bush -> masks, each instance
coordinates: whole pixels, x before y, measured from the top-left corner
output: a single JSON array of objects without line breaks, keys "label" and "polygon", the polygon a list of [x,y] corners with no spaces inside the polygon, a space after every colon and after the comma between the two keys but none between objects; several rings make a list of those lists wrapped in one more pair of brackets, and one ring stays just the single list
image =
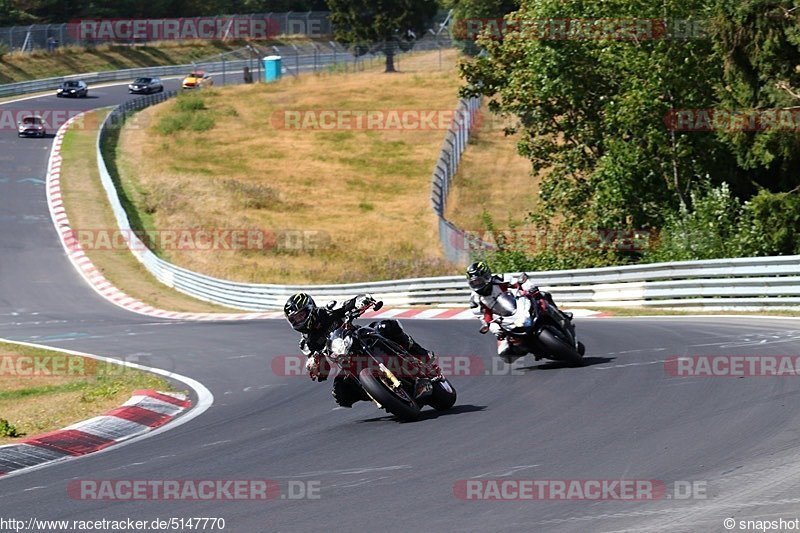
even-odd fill
[{"label": "bush", "polygon": [[633,234],[624,232],[618,237],[606,234],[604,239],[602,232],[596,229],[564,226],[554,229],[541,220],[523,228],[513,221],[509,221],[509,230],[498,231],[490,215],[484,211],[482,216],[484,226],[494,248],[487,251],[476,253],[477,257],[486,260],[497,272],[535,271],[601,267],[628,263],[638,259],[638,253],[630,249],[640,245],[631,246],[631,239],[619,240],[625,236]]},{"label": "bush", "polygon": [[197,95],[181,95],[176,100],[175,106],[171,109],[169,113],[160,118],[155,128],[158,133],[168,136],[180,131],[189,130],[195,132],[200,132],[207,131],[213,128],[215,124],[214,117],[206,107],[203,99]]},{"label": "bush", "polygon": [[24,433],[20,433],[15,426],[5,419],[0,419],[0,437],[6,437],[15,438],[20,437],[24,435]]},{"label": "bush", "polygon": [[707,184],[699,191],[691,195],[692,208],[683,207],[676,213],[668,214],[665,218],[665,224],[660,236],[659,243],[646,253],[644,259],[648,262],[700,260],[745,256],[750,254],[742,242],[740,235],[744,212],[744,208],[740,200],[732,195],[729,186],[723,183],[714,189]]},{"label": "bush", "polygon": [[745,203],[741,226],[741,238],[743,246],[749,255],[758,256],[787,255],[800,254],[800,197],[797,190],[787,193],[773,193],[763,189],[754,197]]},{"label": "bush", "polygon": [[170,115],[163,116],[156,125],[156,130],[163,135],[170,135],[178,131],[185,129],[190,119],[190,115],[184,114],[168,114]]},{"label": "bush", "polygon": [[197,95],[181,95],[176,100],[176,107],[179,111],[188,112],[200,111],[206,109],[203,99]]},{"label": "bush", "polygon": [[189,126],[192,131],[199,132],[206,131],[211,129],[215,126],[215,121],[213,117],[209,115],[194,115],[191,121]]}]

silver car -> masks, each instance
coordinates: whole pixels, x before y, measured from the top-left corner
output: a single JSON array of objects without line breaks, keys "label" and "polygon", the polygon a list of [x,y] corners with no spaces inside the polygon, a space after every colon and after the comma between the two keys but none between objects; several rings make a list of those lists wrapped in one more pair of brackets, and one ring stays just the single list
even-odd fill
[{"label": "silver car", "polygon": [[22,118],[18,123],[18,136],[33,136],[44,137],[46,134],[46,125],[41,117],[34,115],[30,115]]}]

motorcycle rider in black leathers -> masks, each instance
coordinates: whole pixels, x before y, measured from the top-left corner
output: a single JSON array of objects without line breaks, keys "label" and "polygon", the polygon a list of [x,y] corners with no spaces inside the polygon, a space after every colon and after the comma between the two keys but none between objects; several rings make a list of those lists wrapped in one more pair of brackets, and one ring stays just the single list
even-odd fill
[{"label": "motorcycle rider in black leathers", "polygon": [[[296,293],[289,298],[284,307],[284,313],[291,326],[303,335],[300,341],[300,349],[308,357],[306,367],[312,380],[326,381],[330,372],[330,364],[321,353],[326,345],[328,335],[344,323],[346,313],[355,309],[363,309],[376,301],[370,295],[362,294],[344,302],[339,308],[331,309],[317,307],[312,297],[305,293]],[[370,323],[369,327],[376,329],[381,335],[399,344],[410,354],[427,363],[435,363],[435,356],[416,342],[410,335],[406,334],[397,320],[381,320]],[[343,407],[350,407],[359,400],[370,400],[356,378],[351,375],[338,374],[334,379],[332,394],[337,403]],[[425,393],[430,387],[429,380],[420,380]]]}]

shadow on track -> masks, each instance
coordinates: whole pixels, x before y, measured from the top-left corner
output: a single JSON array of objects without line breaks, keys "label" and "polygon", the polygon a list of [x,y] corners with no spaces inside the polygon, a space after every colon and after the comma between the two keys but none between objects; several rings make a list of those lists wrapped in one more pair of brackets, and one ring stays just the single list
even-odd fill
[{"label": "shadow on track", "polygon": [[63,99],[73,99],[77,100],[96,99],[101,97],[97,95],[88,94],[86,95],[81,97],[71,96],[60,96],[60,97],[56,95],[56,98]]},{"label": "shadow on track", "polygon": [[427,409],[422,411],[419,418],[415,421],[411,422],[403,422],[397,419],[394,415],[388,414],[384,416],[376,417],[357,421],[357,423],[389,422],[398,423],[412,423],[439,418],[439,417],[467,413],[484,411],[487,407],[468,404],[456,405],[451,409],[444,411],[438,411],[431,409]]},{"label": "shadow on track", "polygon": [[562,369],[581,368],[610,362],[616,359],[612,357],[583,357],[583,365],[580,367],[573,367],[565,363],[554,361],[548,361],[544,363],[536,365],[521,367],[515,370],[530,372],[530,371],[536,371]]}]

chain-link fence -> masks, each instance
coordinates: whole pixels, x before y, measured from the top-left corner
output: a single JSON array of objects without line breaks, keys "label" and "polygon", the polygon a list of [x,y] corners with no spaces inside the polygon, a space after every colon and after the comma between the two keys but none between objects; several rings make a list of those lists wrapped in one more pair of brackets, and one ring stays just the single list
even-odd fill
[{"label": "chain-link fence", "polygon": [[[58,24],[38,24],[0,28],[0,45],[12,50],[30,51],[36,49],[52,50],[62,46],[89,46],[103,43],[124,44],[142,44],[162,40],[189,40],[203,38],[203,29],[213,32],[213,37],[225,40],[239,37],[263,39],[284,36],[305,36],[310,38],[323,39],[332,35],[332,28],[328,12],[308,12],[264,13],[197,18],[122,20],[118,19],[102,21],[89,20]],[[264,24],[248,26],[247,21],[260,21]]]},{"label": "chain-link fence", "polygon": [[439,219],[439,236],[446,258],[450,261],[456,263],[465,263],[470,260],[472,251],[487,249],[489,245],[470,235],[450,222],[445,217],[445,210],[452,181],[457,172],[462,155],[467,146],[471,133],[478,122],[477,117],[481,103],[479,98],[463,99],[455,113],[452,127],[449,129],[433,173],[433,177],[431,197],[433,208]]}]

